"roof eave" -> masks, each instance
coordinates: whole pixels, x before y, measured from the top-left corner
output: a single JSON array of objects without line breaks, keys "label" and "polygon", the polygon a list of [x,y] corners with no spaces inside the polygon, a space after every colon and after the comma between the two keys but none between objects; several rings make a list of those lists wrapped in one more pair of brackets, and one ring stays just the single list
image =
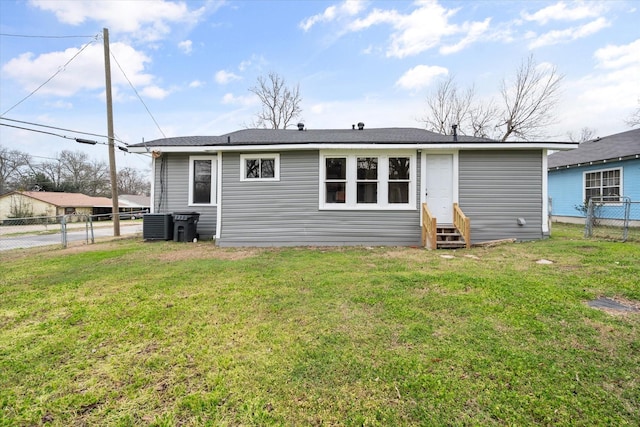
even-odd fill
[{"label": "roof eave", "polygon": [[640,159],[640,154],[636,154],[634,155],[624,156],[613,158],[597,160],[580,162],[581,163],[576,163],[561,165],[552,166],[548,168],[549,171],[579,167],[589,166],[593,165],[604,164],[612,162]]},{"label": "roof eave", "polygon": [[[484,149],[534,149],[569,150],[578,147],[578,143],[536,142],[506,142],[491,141],[487,142],[430,142],[408,143],[391,143],[387,142],[373,143],[369,142],[361,143],[278,143],[246,144],[236,143],[231,145],[225,144],[202,146],[161,146],[149,147],[153,151],[157,151],[169,153],[198,153],[252,151],[271,151],[275,148],[282,151],[299,150],[324,150],[339,149],[343,150],[358,149],[414,149],[431,150]],[[130,147],[129,151],[133,153],[145,153],[150,151],[143,147]]]}]

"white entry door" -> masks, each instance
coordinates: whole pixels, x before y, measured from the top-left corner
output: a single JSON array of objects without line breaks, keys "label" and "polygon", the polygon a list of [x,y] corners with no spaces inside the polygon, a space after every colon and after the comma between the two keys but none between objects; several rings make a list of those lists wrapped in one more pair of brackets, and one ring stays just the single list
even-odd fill
[{"label": "white entry door", "polygon": [[426,197],[426,203],[432,215],[435,216],[439,224],[453,224],[453,154],[426,154],[426,165],[424,173],[425,177],[425,184],[423,191]]}]

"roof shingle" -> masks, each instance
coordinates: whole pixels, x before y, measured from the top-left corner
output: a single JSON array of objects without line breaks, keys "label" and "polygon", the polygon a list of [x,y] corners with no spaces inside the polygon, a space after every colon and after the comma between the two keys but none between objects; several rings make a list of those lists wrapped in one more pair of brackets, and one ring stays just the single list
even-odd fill
[{"label": "roof shingle", "polygon": [[[405,143],[421,143],[454,142],[452,135],[443,135],[422,129],[414,128],[373,128],[360,130],[356,129],[306,129],[302,131],[290,129],[245,129],[218,136],[193,136],[164,138],[131,145],[131,147],[135,147],[192,146],[221,146],[296,144],[307,144],[320,143],[337,144],[342,143],[346,144]],[[490,139],[458,135],[457,142],[488,142]]]},{"label": "roof shingle", "polygon": [[548,168],[553,168],[569,166],[593,162],[598,162],[606,160],[614,160],[634,157],[640,154],[640,129],[632,130],[581,143],[577,148],[572,150],[553,153],[548,158]]},{"label": "roof shingle", "polygon": [[104,197],[94,197],[79,193],[49,192],[27,191],[18,192],[18,193],[60,207],[111,207],[112,203],[111,199]]}]

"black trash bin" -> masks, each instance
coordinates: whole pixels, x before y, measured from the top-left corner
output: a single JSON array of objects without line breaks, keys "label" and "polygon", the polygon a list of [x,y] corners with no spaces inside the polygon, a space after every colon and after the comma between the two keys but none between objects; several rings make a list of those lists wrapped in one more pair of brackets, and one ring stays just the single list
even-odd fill
[{"label": "black trash bin", "polygon": [[197,224],[200,214],[196,212],[173,212],[174,229],[173,238],[175,242],[189,242],[196,241],[198,237],[197,230]]}]

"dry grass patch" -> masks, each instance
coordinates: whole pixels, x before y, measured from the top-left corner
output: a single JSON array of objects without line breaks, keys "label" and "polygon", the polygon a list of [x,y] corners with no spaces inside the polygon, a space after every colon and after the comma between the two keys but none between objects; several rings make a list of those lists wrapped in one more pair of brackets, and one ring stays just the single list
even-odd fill
[{"label": "dry grass patch", "polygon": [[222,248],[215,246],[213,243],[200,242],[196,243],[188,243],[168,244],[164,251],[153,254],[151,258],[165,262],[176,262],[190,260],[217,259],[220,260],[235,261],[258,256],[263,250],[255,248]]}]

